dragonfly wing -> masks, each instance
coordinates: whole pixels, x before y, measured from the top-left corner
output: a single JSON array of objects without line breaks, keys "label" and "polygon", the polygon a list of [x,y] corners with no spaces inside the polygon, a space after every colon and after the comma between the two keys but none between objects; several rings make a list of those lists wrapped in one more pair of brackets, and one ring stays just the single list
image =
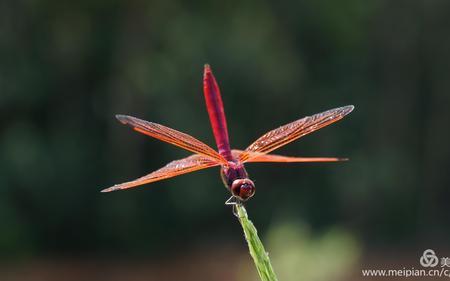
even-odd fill
[{"label": "dragonfly wing", "polygon": [[228,163],[220,154],[210,147],[202,142],[193,137],[189,135],[170,128],[156,123],[150,122],[136,118],[131,116],[121,115],[116,115],[116,118],[122,123],[127,125],[131,127],[135,130],[139,132],[150,136],[160,140],[174,145],[195,153],[207,156],[218,161],[223,164],[227,165]]},{"label": "dragonfly wing", "polygon": [[239,160],[241,162],[249,162],[251,157],[256,157],[256,152],[259,155],[266,154],[299,138],[335,122],[341,119],[348,114],[354,109],[354,106],[351,105],[333,109],[297,120],[268,132],[262,136],[253,143],[240,155]]},{"label": "dragonfly wing", "polygon": [[[284,163],[307,162],[328,162],[345,161],[349,159],[345,158],[325,157],[294,157],[278,155],[249,152],[247,150],[246,154],[249,154],[249,159],[245,162],[277,162]],[[239,150],[232,150],[232,153],[235,158],[239,159],[241,155],[245,151]]]},{"label": "dragonfly wing", "polygon": [[211,158],[196,154],[182,159],[173,161],[169,163],[165,166],[147,175],[132,181],[127,182],[120,184],[115,185],[109,188],[102,190],[102,192],[107,192],[131,188],[141,185],[154,182],[173,177],[183,174],[207,168],[220,165],[220,162],[212,160]]}]

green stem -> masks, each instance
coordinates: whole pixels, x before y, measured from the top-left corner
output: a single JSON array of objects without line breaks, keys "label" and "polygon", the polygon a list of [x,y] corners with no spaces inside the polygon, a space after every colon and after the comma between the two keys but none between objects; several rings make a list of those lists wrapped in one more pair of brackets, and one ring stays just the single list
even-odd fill
[{"label": "green stem", "polygon": [[275,274],[269,259],[268,254],[265,250],[263,245],[261,241],[258,236],[257,231],[252,222],[248,218],[247,212],[245,208],[242,204],[235,205],[239,220],[242,226],[249,249],[251,255],[253,259],[258,272],[260,277],[262,281],[277,281],[277,278]]}]

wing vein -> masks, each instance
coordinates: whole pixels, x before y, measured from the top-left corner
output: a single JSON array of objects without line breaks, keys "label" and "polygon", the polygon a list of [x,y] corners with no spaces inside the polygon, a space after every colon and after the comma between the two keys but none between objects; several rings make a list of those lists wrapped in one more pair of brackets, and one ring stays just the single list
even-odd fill
[{"label": "wing vein", "polygon": [[256,155],[266,154],[299,138],[315,131],[339,120],[352,111],[354,107],[351,105],[333,109],[297,120],[280,127],[268,132],[259,138],[254,142],[238,157],[241,162],[248,162],[252,158],[256,157]]}]

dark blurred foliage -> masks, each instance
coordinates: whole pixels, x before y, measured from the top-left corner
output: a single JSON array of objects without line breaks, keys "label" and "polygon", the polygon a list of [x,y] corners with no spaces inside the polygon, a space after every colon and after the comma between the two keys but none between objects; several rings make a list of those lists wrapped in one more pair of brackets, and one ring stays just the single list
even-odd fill
[{"label": "dark blurred foliage", "polygon": [[415,251],[422,245],[427,247],[448,242],[450,163],[450,78],[450,2],[445,0],[379,1],[198,1],[7,1],[0,2],[0,254],[6,258],[53,255],[83,254],[133,256],[154,256],[191,247],[214,245],[223,241],[242,241],[242,234],[229,208],[223,205],[228,195],[220,180],[217,169],[202,171],[127,191],[101,194],[100,190],[113,184],[136,178],[188,153],[134,132],[115,121],[114,114],[123,113],[160,123],[188,133],[215,147],[202,95],[202,70],[204,62],[211,64],[222,90],[233,147],[243,148],[266,131],[301,117],[345,104],[355,104],[356,110],[344,120],[279,150],[280,154],[311,156],[343,156],[352,159],[347,163],[282,165],[260,164],[248,165],[248,169],[257,186],[256,196],[247,204],[250,215],[262,233],[280,218],[305,221],[316,233],[339,224],[361,238],[366,249],[401,247]]}]

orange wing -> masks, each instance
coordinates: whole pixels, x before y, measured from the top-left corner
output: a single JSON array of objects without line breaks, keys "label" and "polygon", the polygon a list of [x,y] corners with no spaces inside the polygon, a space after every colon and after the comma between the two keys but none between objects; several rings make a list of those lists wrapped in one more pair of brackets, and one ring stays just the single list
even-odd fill
[{"label": "orange wing", "polygon": [[[249,155],[247,162],[281,162],[285,163],[304,162],[328,162],[345,161],[349,160],[346,158],[324,157],[295,157],[285,156],[270,154],[266,154],[254,152],[250,152],[246,151],[245,153]],[[239,159],[241,155],[244,151],[240,150],[232,150],[232,153],[235,158]]]},{"label": "orange wing", "polygon": [[183,174],[207,168],[220,165],[220,163],[209,158],[201,155],[196,154],[182,159],[173,161],[169,163],[165,166],[147,175],[142,177],[135,180],[124,183],[115,185],[109,188],[103,190],[100,192],[107,192],[131,188],[141,185],[154,182],[173,177]]},{"label": "orange wing", "polygon": [[139,132],[150,136],[198,154],[204,155],[209,157],[221,163],[221,164],[228,165],[228,163],[220,154],[210,147],[202,142],[189,135],[170,128],[156,123],[150,122],[133,117],[124,115],[116,115],[116,118],[122,123],[127,125],[131,127],[135,130]]},{"label": "orange wing", "polygon": [[333,109],[297,120],[268,132],[262,136],[253,143],[240,155],[239,160],[241,162],[249,162],[252,157],[261,157],[262,154],[266,154],[299,138],[315,131],[339,120],[349,113],[354,109],[354,106],[351,105]]}]

